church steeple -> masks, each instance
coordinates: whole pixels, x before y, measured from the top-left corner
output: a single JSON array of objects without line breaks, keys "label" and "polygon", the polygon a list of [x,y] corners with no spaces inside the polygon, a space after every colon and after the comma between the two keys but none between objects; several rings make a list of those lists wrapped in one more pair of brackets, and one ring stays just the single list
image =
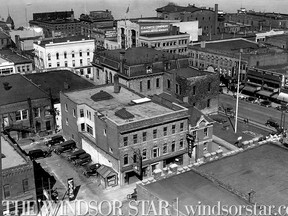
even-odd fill
[{"label": "church steeple", "polygon": [[8,16],[6,20],[6,24],[8,25],[10,29],[14,29],[15,28],[14,21],[10,15],[9,6],[8,9]]}]

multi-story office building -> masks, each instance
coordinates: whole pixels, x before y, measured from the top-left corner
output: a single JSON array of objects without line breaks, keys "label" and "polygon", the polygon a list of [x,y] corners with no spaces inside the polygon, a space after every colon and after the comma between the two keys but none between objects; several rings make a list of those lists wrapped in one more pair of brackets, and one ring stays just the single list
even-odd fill
[{"label": "multi-story office building", "polygon": [[44,134],[53,133],[55,125],[55,122],[53,113],[53,109],[50,98],[45,92],[40,89],[33,83],[20,74],[14,74],[0,77],[0,85],[1,89],[0,100],[0,116],[2,124],[0,125],[1,131],[5,131],[11,135],[15,140],[18,140],[33,135],[36,133]]},{"label": "multi-story office building", "polygon": [[215,4],[215,8],[208,8],[210,9],[195,7],[195,5],[181,6],[179,6],[173,3],[169,3],[169,4],[163,7],[159,8],[156,9],[157,15],[157,17],[170,20],[191,21],[195,21],[196,19],[199,23],[199,29],[201,29],[203,35],[219,34],[218,21],[218,4]]},{"label": "multi-story office building", "polygon": [[163,92],[163,78],[164,72],[171,69],[187,67],[189,63],[188,61],[188,57],[159,51],[152,48],[142,47],[138,47],[125,50],[121,49],[101,51],[95,53],[95,57],[92,64],[93,64],[94,82],[97,84],[101,84],[114,83],[113,78],[115,74],[118,74],[120,78],[120,83],[130,88],[135,91],[147,96],[148,95],[159,94]]},{"label": "multi-story office building", "polygon": [[[151,176],[156,169],[161,169],[176,161],[180,165],[186,165],[190,162],[187,153],[186,135],[188,130],[188,110],[182,106],[175,103],[171,103],[164,105],[146,98],[122,85],[118,81],[119,78],[117,74],[114,78],[114,85],[107,85],[80,91],[73,91],[60,94],[62,114],[63,130],[64,136],[68,139],[73,139],[78,142],[78,147],[82,148],[92,156],[93,162],[97,162],[112,168],[117,172],[120,186],[139,179]],[[137,164],[141,158],[142,165]],[[135,166],[139,167],[135,170]]]},{"label": "multi-story office building", "polygon": [[35,55],[35,65],[38,70],[49,69],[47,70],[52,70],[64,68],[69,68],[76,73],[84,77],[91,79],[93,78],[92,67],[91,62],[93,59],[94,50],[95,46],[94,41],[95,40],[87,38],[83,36],[76,36],[72,37],[69,37],[53,39],[45,40],[34,43]]},{"label": "multi-story office building", "polygon": [[46,38],[55,37],[63,37],[81,35],[81,22],[78,20],[74,18],[74,11],[72,10],[70,11],[49,12],[41,13],[33,13],[33,20],[28,21],[31,27],[36,26],[43,28],[44,35]]},{"label": "multi-story office building", "polygon": [[[37,212],[38,207],[37,206],[36,188],[35,181],[33,163],[25,154],[20,148],[15,141],[8,136],[1,134],[0,137],[1,141],[2,157],[1,155],[2,165],[2,189],[3,203],[3,212],[5,216],[5,214],[12,215],[16,214],[16,208],[17,208],[18,214],[29,212]],[[9,205],[7,205],[7,200],[18,200],[17,207],[15,207],[15,203],[9,202]],[[24,203],[26,201],[31,201],[31,207]],[[25,204],[26,206],[22,205]]]}]

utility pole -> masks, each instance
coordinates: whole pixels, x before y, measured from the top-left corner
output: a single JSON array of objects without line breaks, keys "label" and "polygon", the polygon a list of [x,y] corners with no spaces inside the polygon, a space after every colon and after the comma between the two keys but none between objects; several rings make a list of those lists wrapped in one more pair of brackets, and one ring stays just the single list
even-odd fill
[{"label": "utility pole", "polygon": [[238,116],[239,100],[239,92],[240,78],[241,62],[241,58],[242,50],[240,50],[239,63],[238,71],[237,88],[237,92],[236,105],[236,109],[235,124],[235,133],[237,133]]}]

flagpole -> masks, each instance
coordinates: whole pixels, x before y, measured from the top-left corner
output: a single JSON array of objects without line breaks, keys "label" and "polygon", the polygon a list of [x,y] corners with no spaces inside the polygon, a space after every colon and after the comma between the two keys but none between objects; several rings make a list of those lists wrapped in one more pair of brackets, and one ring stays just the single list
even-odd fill
[{"label": "flagpole", "polygon": [[237,92],[236,105],[236,109],[235,124],[235,133],[237,133],[238,116],[239,100],[239,88],[240,78],[241,62],[241,56],[242,50],[240,50],[239,62],[238,71],[237,86]]}]

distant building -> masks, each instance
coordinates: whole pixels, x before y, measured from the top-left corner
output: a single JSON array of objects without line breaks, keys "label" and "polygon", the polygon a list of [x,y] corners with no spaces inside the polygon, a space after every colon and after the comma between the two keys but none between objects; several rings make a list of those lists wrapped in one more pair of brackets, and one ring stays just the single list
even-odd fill
[{"label": "distant building", "polygon": [[38,41],[37,43],[34,43],[35,55],[35,64],[36,68],[40,71],[47,70],[58,70],[68,68],[78,74],[84,77],[89,79],[93,79],[92,67],[91,63],[93,59],[94,49],[95,47],[94,40],[83,36],[75,36],[73,37],[68,37]]},{"label": "distant building", "polygon": [[262,32],[256,33],[256,42],[265,42],[268,37],[271,37],[277,35],[282,35],[286,33],[286,31],[282,30],[273,29],[271,30],[266,32]]},{"label": "distant building", "polygon": [[169,4],[163,7],[159,8],[156,9],[157,15],[157,17],[170,20],[179,20],[182,22],[192,21],[196,21],[196,19],[199,23],[199,29],[201,29],[203,35],[217,34],[219,33],[218,24],[218,4],[215,4],[215,8],[210,8],[206,9],[205,7],[197,7],[194,5],[183,6],[179,6],[173,3],[169,3]]},{"label": "distant building", "polygon": [[288,50],[288,32],[285,34],[283,34],[271,36],[266,37],[266,39],[265,44],[266,44],[278,47],[283,49]]},{"label": "distant building", "polygon": [[0,28],[0,50],[4,48],[7,48],[11,46],[12,44],[11,38],[8,33],[4,32],[6,31],[1,30],[1,26]]},{"label": "distant building", "polygon": [[43,28],[43,31],[46,38],[55,37],[63,37],[81,35],[81,25],[80,21],[74,18],[74,11],[72,10],[70,11],[51,12],[39,13],[33,13],[33,20],[30,20],[29,23],[31,27],[37,26]]},{"label": "distant building", "polygon": [[52,105],[51,100],[47,94],[26,78],[20,74],[14,74],[0,77],[0,87],[1,91],[0,98],[0,118],[2,119],[1,130],[6,132],[10,134],[15,140],[17,140],[31,136],[33,136],[37,133],[44,134],[53,133],[55,126],[54,114]]},{"label": "distant building", "polygon": [[119,82],[135,91],[147,96],[148,95],[159,94],[163,92],[163,76],[165,72],[170,69],[181,68],[187,67],[189,63],[188,57],[159,51],[152,48],[142,47],[137,47],[133,48],[130,48],[126,50],[121,49],[101,51],[95,53],[95,57],[92,64],[93,65],[94,81],[97,84],[105,84],[114,82],[113,78],[115,74],[119,74]]},{"label": "distant building", "polygon": [[0,51],[0,59],[2,59],[0,65],[0,75],[6,75],[14,73],[21,73],[23,74],[28,73],[32,73],[33,69],[33,61],[24,56],[9,49],[3,49],[1,50]]},{"label": "distant building", "polygon": [[10,15],[9,13],[8,16],[6,20],[6,22],[7,26],[11,29],[9,30],[13,30],[15,27],[14,21]]},{"label": "distant building", "polygon": [[[32,161],[28,158],[13,139],[6,135],[0,135],[1,142],[1,146],[2,174],[3,208],[4,215],[8,213],[12,216],[15,211],[15,203],[10,202],[8,206],[5,200],[18,200],[18,213],[26,213],[22,210],[26,209],[27,213],[28,208],[31,209],[30,212],[33,210],[38,209],[37,204],[36,189],[34,173],[34,169]],[[31,201],[32,206],[23,206],[23,204],[28,204],[20,201]]]},{"label": "distant building", "polygon": [[62,119],[60,103],[60,92],[73,91],[88,88],[95,86],[92,82],[90,82],[78,75],[68,70],[54,70],[56,71],[51,71],[40,73],[25,74],[24,76],[29,80],[35,84],[41,89],[45,91],[47,95],[51,94],[53,101],[54,107],[56,114],[56,122],[58,129],[62,129]]},{"label": "distant building", "polygon": [[[123,185],[137,181],[143,174],[143,178],[150,177],[155,170],[164,168],[177,159],[179,165],[188,165],[189,161],[187,153],[187,147],[186,136],[188,129],[188,109],[175,103],[163,105],[152,101],[118,83],[118,75],[114,76],[114,85],[107,85],[80,91],[74,91],[63,93],[60,95],[64,136],[68,139],[74,139],[79,144],[76,144],[91,155],[93,161],[110,167],[117,172],[119,181],[118,184]],[[136,165],[142,156],[142,166]],[[139,167],[135,170],[135,166]]]}]

